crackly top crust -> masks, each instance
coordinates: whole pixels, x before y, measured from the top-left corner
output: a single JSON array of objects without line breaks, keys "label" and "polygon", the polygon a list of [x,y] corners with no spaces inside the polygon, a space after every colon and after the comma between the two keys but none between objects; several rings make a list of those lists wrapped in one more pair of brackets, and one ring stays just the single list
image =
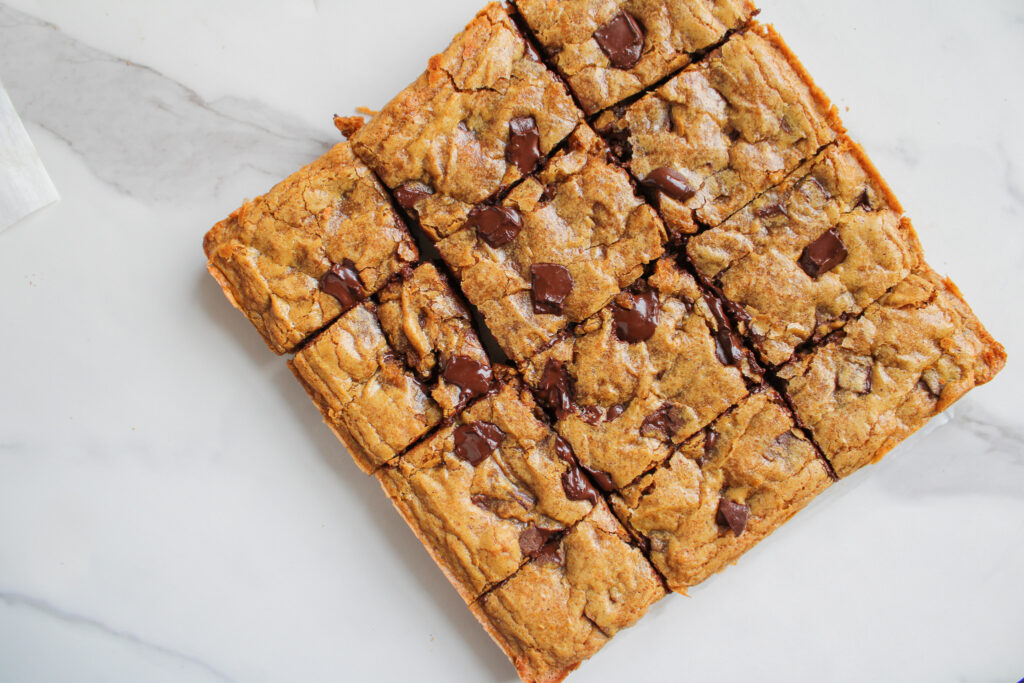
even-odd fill
[{"label": "crackly top crust", "polygon": [[437,382],[430,394],[449,417],[468,400],[476,397],[472,386],[461,386],[445,372],[457,358],[459,362],[473,361],[480,369],[473,374],[483,379],[491,375],[489,360],[472,325],[469,313],[444,276],[434,265],[428,263],[418,267],[405,278],[394,281],[381,292],[377,309],[381,325],[393,348],[404,356],[410,368],[414,370],[423,382]]},{"label": "crackly top crust", "polygon": [[[765,362],[775,366],[789,360],[797,346],[811,339],[818,340],[839,327],[908,276],[923,259],[919,242],[908,220],[901,218],[901,209],[859,148],[844,137],[839,144],[828,147],[821,155],[716,228],[690,239],[686,250],[691,261],[704,276],[715,280],[729,300],[741,306],[750,318],[741,325]],[[833,229],[848,253],[839,265],[814,277],[800,265],[804,250]]]},{"label": "crackly top crust", "polygon": [[[757,9],[747,0],[555,0],[516,0],[516,5],[534,34],[574,92],[587,113],[593,113],[637,93],[688,64],[692,53],[702,50],[722,40],[727,32],[743,26]],[[642,27],[644,37],[642,51],[635,65],[627,69],[616,68],[593,35],[622,12],[628,12]]]},{"label": "crackly top crust", "polygon": [[321,411],[327,423],[344,443],[360,468],[369,473],[394,457],[425,434],[442,420],[441,411],[424,387],[404,365],[388,344],[381,329],[372,304],[361,304],[352,309],[297,354],[288,364]]},{"label": "crackly top crust", "polygon": [[[577,330],[576,336],[565,338],[532,359],[524,369],[525,380],[533,387],[541,388],[549,362],[560,362],[572,380],[576,410],[560,418],[555,428],[572,446],[579,461],[588,468],[608,474],[616,487],[626,486],[644,472],[669,457],[673,449],[748,394],[745,377],[754,378],[757,370],[743,357],[736,366],[724,363],[715,333],[722,329],[695,280],[678,266],[672,257],[660,259],[646,285],[656,291],[660,312],[656,329],[649,339],[635,343],[624,341],[616,334],[615,311],[619,303],[629,308],[633,293],[624,294]],[[672,424],[667,430],[644,425],[655,415],[668,409]]]},{"label": "crackly top crust", "polygon": [[211,272],[220,283],[229,299],[252,321],[272,350],[280,354],[288,353],[343,312],[337,299],[320,291],[320,278],[335,264],[351,261],[366,292],[375,293],[396,273],[417,258],[417,250],[403,222],[395,212],[385,192],[368,168],[354,156],[348,144],[342,142],[321,158],[278,184],[267,194],[247,203],[209,231],[203,240]]},{"label": "crackly top crust", "polygon": [[[649,556],[673,590],[683,593],[733,562],[786,521],[832,483],[826,467],[813,446],[796,427],[777,393],[759,390],[688,441],[664,465],[614,496],[613,508],[626,525],[650,542]],[[747,507],[744,523],[738,535],[718,513],[722,499]]]},{"label": "crackly top crust", "polygon": [[506,11],[495,2],[484,8],[443,53],[432,58],[427,71],[354,135],[351,141],[357,153],[379,174],[384,183],[394,190],[411,183],[426,187],[434,193],[418,200],[412,209],[427,233],[436,239],[449,235],[461,226],[471,208],[522,177],[519,167],[507,160],[511,119],[533,117],[538,132],[540,151],[545,154],[572,132],[582,116],[564,86],[534,55]]},{"label": "crackly top crust", "polygon": [[[519,383],[508,379],[500,390],[468,407],[455,421],[378,473],[380,483],[415,533],[419,536],[465,600],[471,601],[494,584],[511,576],[528,558],[520,538],[534,528],[551,534],[561,532],[588,514],[592,502],[568,499],[561,477],[574,466],[558,453],[555,433],[535,415],[536,407],[528,391]],[[500,445],[476,465],[459,457],[455,445],[458,428],[480,422],[493,425],[501,430]]]},{"label": "crackly top crust", "polygon": [[831,105],[812,82],[777,34],[769,27],[758,26],[736,35],[702,61],[691,66],[652,93],[632,104],[623,112],[608,111],[600,116],[595,126],[614,140],[616,148],[628,159],[631,172],[641,180],[660,168],[668,168],[680,174],[694,194],[687,200],[683,194],[674,199],[661,193],[661,212],[671,232],[694,233],[702,225],[715,227],[766,189],[776,184],[835,138],[840,125]]},{"label": "crackly top crust", "polygon": [[787,392],[802,423],[812,431],[814,437],[841,477],[882,458],[888,451],[974,387],[990,381],[1005,365],[1006,352],[980,324],[953,284],[924,265],[826,343],[783,367],[778,374],[787,384]]},{"label": "crackly top crust", "polygon": [[[642,275],[644,265],[662,254],[667,234],[655,211],[636,196],[627,173],[609,161],[606,146],[586,125],[581,125],[571,136],[567,147],[556,154],[540,173],[517,186],[501,204],[519,213],[524,227],[509,244],[493,248],[480,238],[475,227],[466,228],[438,244],[439,250],[461,280],[466,297],[482,311],[489,328],[508,356],[521,362],[548,343],[569,323],[581,321],[597,311],[620,291]],[[533,307],[531,266],[540,263],[559,264],[569,270],[573,284],[561,314],[536,313]]]},{"label": "crackly top crust", "polygon": [[591,513],[559,541],[554,542],[548,553],[526,565],[510,579],[482,597],[470,607],[484,627],[513,662],[522,680],[527,683],[553,683],[561,680],[597,651],[620,630],[636,623],[665,592],[658,576],[640,551],[630,544],[629,536],[602,501]]}]

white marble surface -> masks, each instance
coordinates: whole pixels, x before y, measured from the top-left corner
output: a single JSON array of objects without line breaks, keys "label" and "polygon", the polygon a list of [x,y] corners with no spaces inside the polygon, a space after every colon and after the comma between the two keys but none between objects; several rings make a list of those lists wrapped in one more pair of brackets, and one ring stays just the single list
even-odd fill
[{"label": "white marble surface", "polygon": [[[416,75],[483,1],[211,0],[7,0],[0,5],[0,74],[64,199],[0,235],[0,465],[0,681],[304,681],[513,680],[513,673],[371,481],[360,475],[288,373],[206,276],[199,241],[211,224],[336,141],[330,115],[381,104]],[[1012,358],[1003,376],[958,404],[953,420],[900,446],[886,461],[835,487],[779,533],[689,598],[671,597],[576,674],[572,680],[1015,681],[1024,675],[1024,425],[1021,413],[1024,265],[1024,6],[1020,1],[764,0],[764,20],[774,22],[845,115],[913,216],[934,265],[952,275]]]}]

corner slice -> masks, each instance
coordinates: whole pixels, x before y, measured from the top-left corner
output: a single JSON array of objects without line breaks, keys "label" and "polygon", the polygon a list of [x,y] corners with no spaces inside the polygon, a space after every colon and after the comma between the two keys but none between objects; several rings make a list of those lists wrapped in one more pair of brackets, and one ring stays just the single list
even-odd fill
[{"label": "corner slice", "polygon": [[991,380],[1005,366],[1006,350],[988,334],[963,299],[954,284],[924,265],[825,343],[781,368],[778,374],[802,424],[808,428],[839,476],[844,477],[877,460],[970,390]]}]

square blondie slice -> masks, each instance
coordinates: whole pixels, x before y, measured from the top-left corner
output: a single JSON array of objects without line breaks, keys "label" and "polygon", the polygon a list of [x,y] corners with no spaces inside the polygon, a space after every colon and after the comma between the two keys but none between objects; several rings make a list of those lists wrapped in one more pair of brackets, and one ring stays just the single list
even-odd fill
[{"label": "square blondie slice", "polygon": [[569,85],[588,114],[599,111],[641,91],[690,63],[692,54],[718,43],[730,32],[744,26],[757,10],[749,0],[545,0],[516,0],[515,4],[538,41]]},{"label": "square blondie slice", "polygon": [[699,63],[693,64],[662,86],[627,107],[602,113],[595,125],[657,203],[671,233],[687,235],[718,224],[784,178],[836,137],[841,126],[835,111],[773,29],[758,25],[734,36]]},{"label": "square blondie slice", "polygon": [[630,530],[649,542],[649,556],[672,590],[682,593],[726,567],[788,520],[833,482],[825,462],[797,427],[781,397],[772,390],[758,390],[685,443],[666,463],[612,497],[613,509]]},{"label": "square blondie slice", "polygon": [[279,354],[288,353],[368,295],[380,290],[388,280],[418,258],[416,246],[385,192],[368,168],[354,156],[348,143],[340,143],[321,158],[274,187],[269,193],[247,203],[207,233],[203,242],[210,271],[232,303],[250,319],[272,350]]},{"label": "square blondie slice", "polygon": [[377,311],[382,329],[396,352],[403,354],[406,362],[422,382],[434,385],[431,394],[448,418],[470,401],[486,393],[491,388],[492,372],[488,357],[473,327],[470,315],[461,299],[452,289],[445,275],[433,264],[426,263],[409,272],[404,278],[394,280],[380,293]]},{"label": "square blondie slice", "polygon": [[626,486],[639,476],[668,458],[674,449],[748,394],[748,383],[759,382],[759,372],[729,326],[722,306],[669,256],[658,261],[651,277],[618,296],[614,302],[524,366],[525,379],[557,417],[556,430],[568,441],[582,466],[589,470],[601,488],[609,491]]},{"label": "square blondie slice", "polygon": [[361,469],[370,473],[396,456],[442,421],[442,410],[430,395],[429,391],[406,366],[388,343],[380,326],[374,304],[366,302],[350,310],[300,351],[288,364],[321,412],[326,422],[344,444]]},{"label": "square blondie slice", "polygon": [[571,136],[565,149],[560,150],[540,172],[521,183],[497,206],[479,206],[472,211],[462,230],[438,243],[438,250],[459,278],[466,296],[481,312],[490,331],[510,358],[521,362],[549,344],[566,325],[586,319],[643,274],[644,265],[663,254],[667,234],[655,210],[638,197],[627,173],[609,160],[607,145],[584,123]]},{"label": "square blondie slice", "polygon": [[541,159],[572,132],[583,116],[562,82],[543,64],[505,9],[495,2],[484,8],[442,54],[431,58],[427,71],[351,137],[354,149],[394,192],[399,203],[414,216],[433,239],[440,239],[460,228],[472,207],[496,195],[533,171]]},{"label": "square blondie slice", "polygon": [[531,683],[554,683],[563,679],[602,647],[619,631],[636,623],[666,593],[662,582],[646,558],[602,501],[565,535],[549,542],[516,574],[471,605],[472,612],[513,663],[523,681]]},{"label": "square blondie slice", "polygon": [[377,473],[377,478],[391,500],[463,598],[469,603],[489,588],[513,575],[530,557],[536,556],[550,539],[560,534],[584,517],[601,497],[576,468],[563,441],[539,418],[531,394],[508,371],[497,390],[468,407],[458,418]]},{"label": "square blondie slice", "polygon": [[844,477],[874,462],[970,390],[991,380],[1005,366],[1006,354],[1002,346],[991,338],[953,284],[924,265],[825,342],[782,367],[778,373],[801,424],[808,428],[839,476]]},{"label": "square blondie slice", "polygon": [[809,163],[717,227],[689,239],[686,253],[698,272],[719,287],[723,296],[735,305],[741,329],[765,363],[775,366],[790,360],[797,347],[809,341],[818,341],[853,318],[909,275],[923,260],[921,248],[909,220],[904,217],[897,201],[858,146],[844,136]]}]

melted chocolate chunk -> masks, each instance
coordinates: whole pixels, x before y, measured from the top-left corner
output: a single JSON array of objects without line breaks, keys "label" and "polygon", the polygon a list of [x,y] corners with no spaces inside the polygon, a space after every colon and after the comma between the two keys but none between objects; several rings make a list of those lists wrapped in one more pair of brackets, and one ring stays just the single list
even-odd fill
[{"label": "melted chocolate chunk", "polygon": [[394,190],[394,196],[399,205],[414,217],[418,217],[418,213],[416,209],[416,204],[423,199],[432,195],[434,192],[430,187],[418,182],[409,182]]},{"label": "melted chocolate chunk", "polygon": [[485,460],[501,443],[506,435],[498,426],[487,422],[479,421],[458,427],[454,432],[455,454],[461,459],[471,464],[475,467]]},{"label": "melted chocolate chunk", "polygon": [[337,299],[345,311],[350,309],[365,298],[366,294],[363,288],[354,264],[351,260],[345,259],[339,264],[333,264],[328,272],[321,278],[320,287],[323,292]]},{"label": "melted chocolate chunk", "polygon": [[491,388],[492,372],[489,365],[479,362],[467,356],[455,355],[448,362],[443,371],[443,378],[448,382],[457,386],[461,389],[461,400],[465,401],[485,394]]},{"label": "melted chocolate chunk", "polygon": [[617,404],[619,405],[614,405],[610,408],[608,410],[606,414],[606,421],[611,422],[618,418],[626,409],[625,405]]},{"label": "melted chocolate chunk", "polygon": [[570,445],[562,436],[556,436],[554,446],[556,454],[564,461],[574,466],[578,463]]},{"label": "melted chocolate chunk", "polygon": [[544,529],[531,525],[520,533],[519,538],[519,545],[523,555],[530,558],[535,558],[539,555],[546,544],[548,544],[552,537],[558,534],[558,530]]},{"label": "melted chocolate chunk", "polygon": [[537,389],[538,397],[542,404],[555,412],[558,419],[562,419],[572,412],[574,404],[573,396],[574,390],[572,379],[561,361],[549,358],[541,375]]},{"label": "melted chocolate chunk", "polygon": [[581,464],[580,467],[589,473],[599,488],[606,492],[610,492],[616,489],[611,476],[602,471],[591,468]]},{"label": "melted chocolate chunk", "polygon": [[630,138],[630,132],[627,128],[622,130],[612,131],[605,134],[606,139],[613,153],[623,162],[629,162],[633,156],[633,150]]},{"label": "melted chocolate chunk", "polygon": [[616,336],[621,341],[633,344],[645,341],[653,335],[657,328],[660,316],[660,306],[657,294],[653,289],[638,295],[628,295],[632,298],[633,308],[625,308],[615,303],[612,312]]},{"label": "melted chocolate chunk", "polygon": [[577,412],[582,420],[591,426],[595,426],[600,423],[602,416],[600,408],[593,406],[576,405]]},{"label": "melted chocolate chunk", "polygon": [[657,410],[645,418],[641,425],[640,431],[642,435],[648,436],[652,436],[660,434],[669,439],[676,433],[681,426],[678,414],[673,405],[669,403],[665,403]]},{"label": "melted chocolate chunk", "polygon": [[641,187],[647,191],[653,201],[657,201],[657,196],[662,194],[680,202],[685,202],[696,196],[696,191],[681,173],[669,167],[660,167],[651,172],[640,183]]},{"label": "melted chocolate chunk", "polygon": [[714,449],[718,439],[718,433],[710,427],[706,427],[705,434],[704,451],[703,455],[698,461],[698,465],[702,466],[708,462],[713,455]]},{"label": "melted chocolate chunk", "polygon": [[532,116],[512,118],[509,123],[510,136],[506,152],[506,159],[508,163],[515,165],[523,175],[528,175],[534,171],[541,156],[540,137],[536,122]]},{"label": "melted chocolate chunk", "polygon": [[540,563],[551,563],[559,565],[564,564],[564,556],[560,539],[552,541],[543,547],[537,554],[534,559]]},{"label": "melted chocolate chunk", "polygon": [[472,208],[464,227],[476,228],[479,236],[489,245],[496,248],[504,246],[512,242],[523,228],[522,218],[519,212],[514,208],[494,206]]},{"label": "melted chocolate chunk", "polygon": [[[713,332],[716,342],[716,354],[719,360],[725,365],[736,365],[745,357],[745,350],[731,329],[722,301],[717,297],[711,294],[705,293],[705,300],[717,323],[717,329]],[[737,306],[729,306],[735,315],[741,313],[748,323],[750,319],[746,311]]]},{"label": "melted chocolate chunk", "polygon": [[531,266],[533,308],[535,313],[544,314],[561,315],[564,309],[564,304],[566,299],[572,291],[574,283],[570,273],[566,267],[557,264],[539,263]]},{"label": "melted chocolate chunk", "polygon": [[573,467],[565,471],[561,476],[561,480],[563,489],[568,499],[575,501],[589,501],[593,504],[597,504],[601,498],[600,494],[594,486],[593,486],[579,467]]},{"label": "melted chocolate chunk", "polygon": [[848,251],[843,243],[837,230],[832,228],[805,248],[799,260],[800,267],[812,278],[816,279],[842,263],[848,257]]},{"label": "melted chocolate chunk", "polygon": [[644,32],[639,23],[632,15],[626,12],[621,12],[606,24],[594,32],[594,37],[599,46],[607,56],[613,67],[620,69],[630,69],[638,63],[642,55],[644,43]]},{"label": "melted chocolate chunk", "polygon": [[716,516],[717,523],[722,526],[726,526],[732,530],[735,536],[740,536],[744,532],[749,513],[749,507],[744,504],[734,502],[723,497],[720,501],[719,507]]}]

